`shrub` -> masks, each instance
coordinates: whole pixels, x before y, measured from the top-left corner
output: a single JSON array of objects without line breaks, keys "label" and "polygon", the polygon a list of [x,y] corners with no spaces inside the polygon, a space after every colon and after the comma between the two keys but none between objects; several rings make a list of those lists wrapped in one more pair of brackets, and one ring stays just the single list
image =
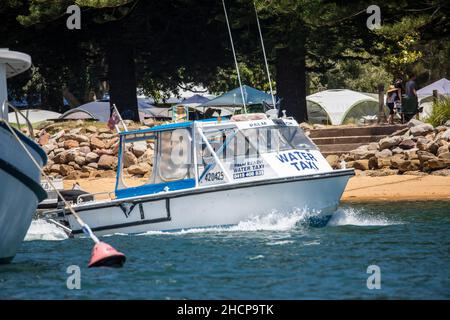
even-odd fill
[{"label": "shrub", "polygon": [[431,124],[435,127],[441,125],[443,125],[446,121],[450,120],[450,98],[446,97],[440,97],[433,102],[433,108],[431,114],[427,120],[427,122]]}]

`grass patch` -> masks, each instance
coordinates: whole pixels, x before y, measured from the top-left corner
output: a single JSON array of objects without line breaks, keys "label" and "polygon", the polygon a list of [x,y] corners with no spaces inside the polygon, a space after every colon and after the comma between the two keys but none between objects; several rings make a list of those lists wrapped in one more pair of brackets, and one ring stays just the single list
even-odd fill
[{"label": "grass patch", "polygon": [[440,97],[433,102],[433,107],[432,112],[428,119],[427,118],[427,122],[433,125],[434,127],[442,125],[447,121],[450,120],[450,98],[446,97]]}]

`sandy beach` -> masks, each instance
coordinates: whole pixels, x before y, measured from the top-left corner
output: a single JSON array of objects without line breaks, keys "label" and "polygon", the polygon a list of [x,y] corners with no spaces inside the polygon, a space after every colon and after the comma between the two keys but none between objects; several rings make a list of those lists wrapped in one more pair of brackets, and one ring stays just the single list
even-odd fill
[{"label": "sandy beach", "polygon": [[[392,201],[413,200],[417,201],[436,200],[450,200],[450,177],[440,176],[412,176],[408,175],[404,176],[396,175],[379,177],[357,176],[351,178],[343,195],[342,201],[358,202],[385,201]],[[92,193],[114,191],[115,178],[93,178],[91,179],[82,179],[76,180],[80,185],[82,189]],[[131,179],[126,182],[131,186],[136,186],[141,184],[147,179]],[[64,186],[66,189],[71,188],[75,180],[64,180]]]}]

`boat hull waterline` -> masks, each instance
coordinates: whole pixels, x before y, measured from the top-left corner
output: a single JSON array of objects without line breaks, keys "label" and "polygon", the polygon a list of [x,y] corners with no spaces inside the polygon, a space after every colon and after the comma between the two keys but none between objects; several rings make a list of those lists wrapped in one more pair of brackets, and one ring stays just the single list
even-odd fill
[{"label": "boat hull waterline", "polygon": [[[290,213],[294,210],[303,210],[310,215],[311,221],[314,225],[325,225],[338,206],[341,197],[349,178],[354,174],[352,170],[342,170],[327,174],[258,181],[254,181],[250,184],[238,184],[224,188],[216,187],[203,188],[188,192],[184,191],[161,193],[150,196],[93,203],[77,206],[77,212],[81,217],[99,236],[118,233],[130,234],[135,233],[144,233],[150,231],[166,231],[227,225],[235,225],[253,217],[271,213],[275,210],[281,213]],[[60,218],[67,221],[73,231],[73,235],[78,236],[82,234],[82,230],[72,215],[59,212]]]},{"label": "boat hull waterline", "polygon": [[[30,225],[38,204],[41,201],[45,198],[46,194],[40,185],[40,171],[35,167],[13,135],[5,125],[1,123],[0,128],[0,146],[1,150],[9,150],[0,154],[0,180],[2,185],[0,191],[0,263],[7,263],[11,261],[20,247],[23,240]],[[40,165],[44,165],[46,161],[45,153],[35,143],[16,130],[16,133],[25,144],[27,148]]]}]

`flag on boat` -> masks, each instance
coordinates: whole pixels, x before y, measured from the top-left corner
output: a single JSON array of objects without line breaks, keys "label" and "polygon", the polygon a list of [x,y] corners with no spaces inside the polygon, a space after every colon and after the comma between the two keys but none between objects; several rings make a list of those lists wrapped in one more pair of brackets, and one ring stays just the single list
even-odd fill
[{"label": "flag on boat", "polygon": [[115,109],[116,108],[112,108],[111,115],[109,119],[107,124],[109,129],[113,132],[116,126],[119,122],[120,121]]}]

